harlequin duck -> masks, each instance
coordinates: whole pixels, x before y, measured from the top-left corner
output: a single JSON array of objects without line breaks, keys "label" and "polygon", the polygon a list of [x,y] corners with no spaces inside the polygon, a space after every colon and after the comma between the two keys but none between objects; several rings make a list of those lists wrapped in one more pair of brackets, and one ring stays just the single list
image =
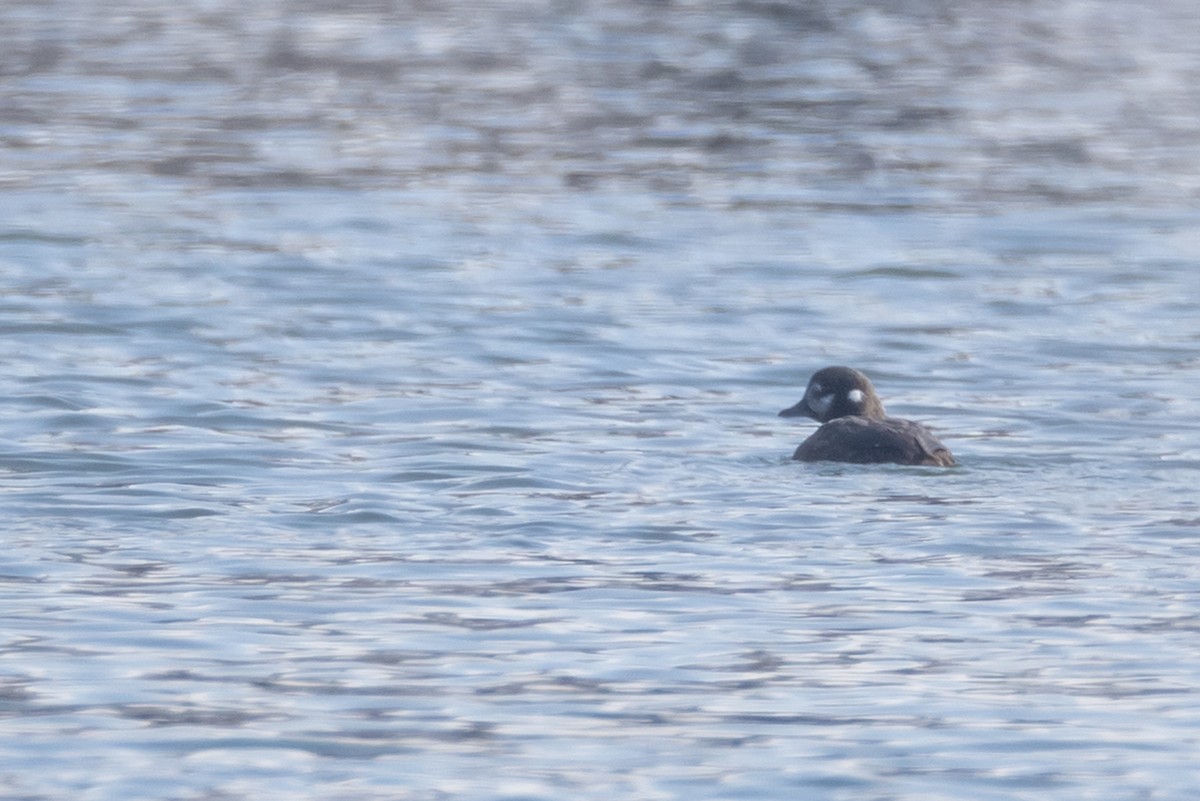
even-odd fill
[{"label": "harlequin duck", "polygon": [[927,428],[913,421],[888,417],[869,379],[860,371],[846,367],[834,366],[819,370],[811,378],[803,398],[795,405],[779,412],[782,417],[808,416],[823,424],[796,449],[792,459],[803,461],[832,461],[864,464],[875,463],[950,466],[956,465],[952,454]]}]

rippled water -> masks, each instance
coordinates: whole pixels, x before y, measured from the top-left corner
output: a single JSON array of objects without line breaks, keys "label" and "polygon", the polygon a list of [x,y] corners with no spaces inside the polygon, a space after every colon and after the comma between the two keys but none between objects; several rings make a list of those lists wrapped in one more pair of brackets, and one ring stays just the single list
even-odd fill
[{"label": "rippled water", "polygon": [[[0,564],[0,797],[16,799],[923,799],[1191,799],[1200,783],[1199,362],[1200,53],[1192,4],[640,2],[483,3],[297,2],[83,3],[65,0],[0,6],[0,332],[0,485],[6,514]],[[793,464],[788,456],[812,424],[776,418],[818,366],[851,363],[872,375],[891,412],[931,423],[960,460],[958,469]]]}]

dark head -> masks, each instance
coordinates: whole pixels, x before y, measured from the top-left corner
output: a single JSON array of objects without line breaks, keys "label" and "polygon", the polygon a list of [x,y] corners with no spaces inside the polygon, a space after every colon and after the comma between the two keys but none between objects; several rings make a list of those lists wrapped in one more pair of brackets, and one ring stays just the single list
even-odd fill
[{"label": "dark head", "polygon": [[808,416],[822,423],[836,418],[854,416],[881,419],[885,417],[885,411],[869,379],[860,371],[848,367],[834,366],[821,369],[815,373],[810,380],[804,396],[797,404],[780,412],[781,417]]}]

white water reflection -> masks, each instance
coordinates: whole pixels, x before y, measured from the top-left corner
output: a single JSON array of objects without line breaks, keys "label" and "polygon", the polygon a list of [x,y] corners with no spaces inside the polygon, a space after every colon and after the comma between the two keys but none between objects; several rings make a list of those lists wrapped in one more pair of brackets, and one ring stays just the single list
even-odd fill
[{"label": "white water reflection", "polygon": [[[715,4],[613,2],[596,5],[305,3],[5,7],[0,128],[0,328],[5,338],[0,466],[6,519],[0,591],[7,626],[0,661],[0,794],[23,798],[653,798],[1190,799],[1195,786],[1196,467],[1194,216],[1196,127],[1191,7],[859,5],[746,2]],[[810,428],[775,418],[815,367],[848,361],[871,373],[891,410],[932,423],[963,464],[955,470],[793,464],[787,457]]]}]

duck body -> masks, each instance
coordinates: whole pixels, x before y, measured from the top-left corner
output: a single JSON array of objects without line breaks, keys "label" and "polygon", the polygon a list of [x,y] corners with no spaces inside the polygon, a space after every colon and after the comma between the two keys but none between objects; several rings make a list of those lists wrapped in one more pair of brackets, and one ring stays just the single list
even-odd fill
[{"label": "duck body", "polygon": [[824,368],[813,375],[802,400],[778,414],[783,417],[806,416],[821,422],[821,426],[796,449],[792,459],[806,462],[831,461],[864,464],[891,463],[907,465],[954,466],[955,461],[950,451],[924,425],[905,419],[889,417],[866,375],[855,369],[841,366]]}]

